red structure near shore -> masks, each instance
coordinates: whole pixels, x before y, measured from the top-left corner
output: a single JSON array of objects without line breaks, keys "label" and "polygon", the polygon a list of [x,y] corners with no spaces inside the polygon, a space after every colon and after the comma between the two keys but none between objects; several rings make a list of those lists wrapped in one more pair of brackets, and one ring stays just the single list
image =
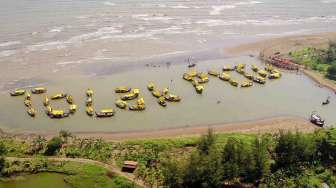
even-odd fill
[{"label": "red structure near shore", "polygon": [[273,65],[274,66],[284,69],[289,70],[299,70],[299,65],[296,64],[292,62],[293,61],[287,58],[280,57],[280,53],[275,53],[274,55],[270,56],[266,59],[266,62]]}]

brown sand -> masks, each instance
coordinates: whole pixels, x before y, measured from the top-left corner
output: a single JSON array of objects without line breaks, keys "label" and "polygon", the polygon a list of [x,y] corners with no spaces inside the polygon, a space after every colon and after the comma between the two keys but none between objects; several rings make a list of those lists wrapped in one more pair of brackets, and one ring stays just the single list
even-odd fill
[{"label": "brown sand", "polygon": [[266,58],[276,52],[280,52],[282,54],[287,54],[291,51],[301,48],[305,46],[312,46],[318,48],[326,48],[331,40],[336,40],[336,32],[330,32],[328,33],[323,33],[303,35],[299,35],[282,37],[270,39],[263,40],[258,42],[241,45],[231,48],[223,50],[226,52],[233,55],[246,54],[252,53],[255,54],[262,52],[264,53]]},{"label": "brown sand", "polygon": [[196,136],[204,134],[209,129],[207,128],[211,128],[217,133],[255,133],[259,134],[266,133],[274,133],[280,130],[287,130],[305,132],[312,132],[318,128],[307,120],[302,118],[292,117],[279,117],[273,118],[260,120],[241,122],[222,124],[199,126],[185,127],[179,128],[163,129],[148,131],[119,132],[90,132],[88,133],[82,132],[73,133],[79,137],[86,137],[102,138],[106,140],[119,141],[125,140],[129,140],[153,138],[166,138],[192,136]]}]

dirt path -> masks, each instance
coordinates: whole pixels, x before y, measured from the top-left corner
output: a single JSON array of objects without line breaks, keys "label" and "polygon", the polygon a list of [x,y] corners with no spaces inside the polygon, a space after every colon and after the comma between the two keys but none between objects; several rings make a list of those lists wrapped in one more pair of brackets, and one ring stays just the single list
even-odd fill
[{"label": "dirt path", "polygon": [[[125,173],[123,172],[117,167],[113,165],[105,163],[98,161],[88,159],[80,158],[63,158],[49,157],[44,158],[48,160],[48,161],[67,162],[75,162],[79,163],[88,164],[99,166],[104,168],[111,172],[128,179],[129,180],[136,183],[138,185],[142,187],[147,187],[143,181],[136,178],[133,174],[129,173]],[[6,160],[13,161],[19,161],[36,160],[36,158],[26,158],[10,157],[6,157]]]}]

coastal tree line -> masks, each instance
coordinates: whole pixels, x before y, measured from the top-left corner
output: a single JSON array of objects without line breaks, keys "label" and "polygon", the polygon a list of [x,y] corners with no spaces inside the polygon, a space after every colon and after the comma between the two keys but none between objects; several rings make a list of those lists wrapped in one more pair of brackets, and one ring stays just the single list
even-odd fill
[{"label": "coastal tree line", "polygon": [[289,55],[293,58],[294,62],[298,64],[303,65],[308,68],[318,71],[323,74],[328,78],[332,80],[336,80],[336,41],[331,41],[329,44],[328,48],[324,49],[320,49],[312,47],[306,47],[302,49],[290,52]]},{"label": "coastal tree line", "polygon": [[169,158],[162,163],[163,183],[166,187],[178,188],[183,187],[199,187],[210,188],[223,187],[231,185],[243,186],[268,187],[320,187],[320,180],[331,187],[336,186],[335,166],[336,164],[336,129],[324,131],[319,131],[313,134],[309,134],[286,132],[280,132],[274,139],[268,135],[258,136],[253,140],[249,141],[237,138],[229,138],[224,146],[216,144],[216,137],[211,130],[200,139],[197,149],[185,158],[179,159],[173,158]]}]

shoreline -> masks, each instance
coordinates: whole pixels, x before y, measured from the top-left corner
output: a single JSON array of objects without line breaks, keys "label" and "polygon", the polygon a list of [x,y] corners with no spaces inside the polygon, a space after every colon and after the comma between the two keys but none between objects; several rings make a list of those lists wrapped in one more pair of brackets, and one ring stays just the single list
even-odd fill
[{"label": "shoreline", "polygon": [[[281,130],[285,130],[305,132],[312,132],[319,128],[306,119],[298,117],[280,117],[268,118],[256,120],[252,120],[237,122],[218,124],[191,126],[171,128],[152,130],[122,131],[124,132],[70,132],[75,136],[82,138],[100,138],[109,141],[141,140],[148,139],[173,138],[184,137],[192,137],[199,136],[207,132],[209,128],[213,129],[215,133],[240,133],[253,134],[276,133]],[[0,136],[11,136],[26,139],[40,135],[45,137],[49,139],[58,134],[59,133],[8,133],[2,132]]]}]

